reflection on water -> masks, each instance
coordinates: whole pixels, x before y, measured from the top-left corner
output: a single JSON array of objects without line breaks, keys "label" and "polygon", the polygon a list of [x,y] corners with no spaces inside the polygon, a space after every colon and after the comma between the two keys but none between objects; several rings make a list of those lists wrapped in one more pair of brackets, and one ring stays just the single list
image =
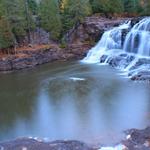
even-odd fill
[{"label": "reflection on water", "polygon": [[49,140],[66,139],[72,139],[81,140],[87,142],[98,143],[100,142],[108,144],[113,143],[122,138],[124,130],[131,128],[143,128],[150,122],[147,115],[150,111],[149,104],[149,86],[148,84],[132,82],[119,76],[113,69],[108,66],[90,65],[85,65],[73,62],[68,63],[60,63],[56,63],[44,65],[32,70],[25,71],[8,74],[0,74],[0,140],[6,140],[22,136],[35,136],[43,138],[48,138]]}]

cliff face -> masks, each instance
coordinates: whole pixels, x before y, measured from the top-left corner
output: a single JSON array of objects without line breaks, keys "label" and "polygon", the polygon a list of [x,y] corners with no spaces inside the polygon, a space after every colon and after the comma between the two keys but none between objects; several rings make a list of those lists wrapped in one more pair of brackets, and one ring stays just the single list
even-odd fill
[{"label": "cliff face", "polygon": [[114,18],[110,19],[99,16],[91,16],[93,17],[89,17],[85,18],[84,22],[83,23],[78,25],[71,30],[70,31],[66,36],[66,38],[67,42],[71,44],[72,43],[76,43],[93,42],[97,42],[100,38],[104,32],[105,31],[110,29],[114,27],[119,25],[120,24],[126,22],[124,21],[131,19],[129,18]]}]

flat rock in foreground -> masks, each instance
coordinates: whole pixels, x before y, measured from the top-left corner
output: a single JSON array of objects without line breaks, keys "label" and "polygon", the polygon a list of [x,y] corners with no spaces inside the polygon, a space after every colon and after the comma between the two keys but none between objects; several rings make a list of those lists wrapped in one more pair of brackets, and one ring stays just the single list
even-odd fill
[{"label": "flat rock in foreground", "polygon": [[[73,140],[72,141],[68,141],[60,140],[52,142],[45,142],[41,140],[39,140],[28,138],[21,138],[19,139],[18,139],[11,141],[0,143],[0,150],[101,150],[100,145],[95,147],[92,146],[82,142]],[[103,147],[102,150],[146,150],[150,150],[150,127],[146,127],[148,128],[142,130],[134,129],[133,129],[126,131],[127,137],[126,139],[119,143],[122,143],[118,145],[122,145],[121,149],[118,147],[120,146],[108,147]]]},{"label": "flat rock in foreground", "polygon": [[150,150],[150,127],[146,127],[148,128],[142,130],[134,129],[129,130],[126,132],[127,136],[127,140],[125,140],[122,142],[127,148],[128,146],[128,150]]},{"label": "flat rock in foreground", "polygon": [[20,138],[22,139],[18,139],[13,141],[2,143],[0,145],[0,150],[94,150],[94,148],[92,148],[86,144],[78,141],[62,141],[46,142],[40,141],[32,139],[24,138]]}]

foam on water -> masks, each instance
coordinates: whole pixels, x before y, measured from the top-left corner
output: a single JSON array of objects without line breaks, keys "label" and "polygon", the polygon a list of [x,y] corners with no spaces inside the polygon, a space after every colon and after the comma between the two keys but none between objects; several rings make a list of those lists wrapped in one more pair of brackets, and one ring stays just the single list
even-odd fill
[{"label": "foam on water", "polygon": [[68,79],[75,81],[84,81],[86,79],[84,78],[72,77],[71,77]]},{"label": "foam on water", "polygon": [[121,145],[118,145],[114,147],[103,147],[100,149],[98,150],[125,150],[126,147],[125,146],[120,144]]}]

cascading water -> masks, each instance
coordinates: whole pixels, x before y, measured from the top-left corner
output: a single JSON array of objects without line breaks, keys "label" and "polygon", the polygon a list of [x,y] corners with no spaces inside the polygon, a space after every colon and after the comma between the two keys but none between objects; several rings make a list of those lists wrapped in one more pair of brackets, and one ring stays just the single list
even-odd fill
[{"label": "cascading water", "polygon": [[127,35],[124,45],[124,51],[133,53],[137,53],[139,55],[146,56],[150,56],[150,18],[145,18],[135,25]]},{"label": "cascading water", "polygon": [[[122,31],[127,29],[128,30],[130,29],[131,25],[131,21],[105,32],[102,37],[101,39],[96,46],[91,49],[87,55],[82,61],[82,62],[87,63],[100,63],[103,56],[105,56],[105,59],[101,62],[106,63],[112,63],[114,60],[116,64],[115,58],[119,58],[118,59],[120,62],[114,67],[119,67],[125,71],[138,70],[137,66],[138,68],[139,66],[140,70],[144,70],[148,63],[150,64],[150,60],[149,55],[150,57],[150,17],[146,17],[133,26],[129,33],[126,35],[125,40],[123,46],[122,43]],[[145,64],[144,59],[147,59],[147,64]],[[150,65],[149,64],[149,69],[150,67]],[[123,60],[120,59],[123,58]]]},{"label": "cascading water", "polygon": [[113,49],[121,49],[122,47],[121,38],[122,34],[121,33],[123,29],[128,29],[130,26],[130,22],[124,24],[117,27],[116,27],[110,30],[105,32],[102,37],[101,39],[96,46],[91,49],[87,55],[82,61],[82,62],[89,63],[99,63],[100,61],[100,57],[106,52]]},{"label": "cascading water", "polygon": [[[139,57],[149,57],[150,55],[150,17],[146,18],[145,18],[135,25],[134,26],[128,34],[127,34],[123,49],[126,52],[137,54],[137,55],[133,61],[125,68],[125,71],[129,71],[130,70],[138,63],[139,59]],[[143,70],[145,67],[144,65]]]}]

